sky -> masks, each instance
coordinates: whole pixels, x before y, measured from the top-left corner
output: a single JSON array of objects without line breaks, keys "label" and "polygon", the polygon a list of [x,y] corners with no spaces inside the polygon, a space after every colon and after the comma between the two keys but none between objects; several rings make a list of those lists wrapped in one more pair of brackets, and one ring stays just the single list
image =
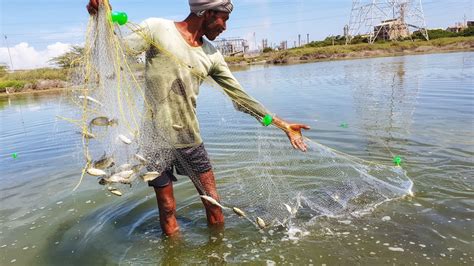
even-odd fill
[{"label": "sky", "polygon": [[[84,35],[87,25],[89,16],[85,7],[88,0],[0,0],[0,20],[1,24],[0,33],[0,64],[4,64],[14,70],[51,66],[49,60],[68,51],[72,45],[80,45],[84,43]],[[220,37],[224,38],[237,37],[246,38],[250,42],[251,48],[260,45],[262,39],[268,39],[268,44],[278,44],[282,41],[288,41],[288,46],[292,48],[300,33],[304,42],[309,34],[310,41],[321,40],[330,35],[343,35],[343,26],[349,23],[352,5],[352,0],[233,0],[234,10],[227,25],[227,30]],[[188,0],[111,0],[112,8],[117,11],[123,11],[128,14],[129,20],[137,23],[149,17],[160,17],[178,21],[184,19],[189,13]],[[422,0],[425,18],[428,28],[446,28],[464,20],[464,15],[469,20],[474,20],[474,0]],[[372,2],[366,0],[360,2]]]}]

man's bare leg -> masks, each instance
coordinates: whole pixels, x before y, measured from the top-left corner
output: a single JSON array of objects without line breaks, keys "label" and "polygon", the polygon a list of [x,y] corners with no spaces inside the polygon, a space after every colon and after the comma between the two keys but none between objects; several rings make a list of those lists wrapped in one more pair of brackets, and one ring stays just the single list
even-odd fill
[{"label": "man's bare leg", "polygon": [[[223,226],[224,222],[224,218],[223,214],[222,209],[218,207],[211,204],[205,200],[201,199],[205,207],[206,211],[207,220],[209,225]],[[219,201],[219,195],[218,197],[216,186],[214,174],[212,170],[208,170],[210,171],[203,173],[199,175],[200,182],[204,188],[204,189],[209,196]]]},{"label": "man's bare leg", "polygon": [[173,192],[173,185],[171,181],[167,186],[159,188],[154,188],[158,204],[159,214],[160,223],[162,230],[166,235],[170,236],[179,232],[179,226],[176,219],[176,203]]}]

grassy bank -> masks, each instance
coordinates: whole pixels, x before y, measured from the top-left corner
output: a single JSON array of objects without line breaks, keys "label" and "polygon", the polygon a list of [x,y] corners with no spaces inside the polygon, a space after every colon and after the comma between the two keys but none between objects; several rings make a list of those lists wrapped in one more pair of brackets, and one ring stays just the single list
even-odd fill
[{"label": "grassy bank", "polygon": [[227,57],[226,60],[230,65],[241,65],[259,63],[263,62],[276,64],[285,63],[293,63],[309,61],[330,60],[348,58],[375,57],[422,53],[431,53],[451,51],[455,51],[474,50],[474,36],[467,37],[441,38],[430,41],[417,40],[413,41],[388,42],[369,44],[365,43],[345,45],[339,45],[320,47],[314,47],[308,46],[279,51],[271,51],[252,58],[240,57]]},{"label": "grassy bank", "polygon": [[[428,41],[417,40],[413,41],[386,42],[371,44],[363,43],[347,45],[340,44],[321,47],[308,45],[304,47],[294,48],[281,51],[272,51],[253,57],[227,57],[226,60],[230,66],[246,65],[264,63],[275,64],[296,63],[356,58],[376,57],[415,54],[428,53],[434,53],[454,51],[474,51],[474,36],[460,37],[439,38],[434,40]],[[25,71],[7,72],[5,68],[0,68],[0,95],[5,95],[29,92],[34,92],[52,90],[56,90],[67,87],[66,83],[68,76],[68,70],[56,68],[44,68]],[[143,65],[135,70],[139,72],[143,71]]]},{"label": "grassy bank", "polygon": [[[13,93],[31,90],[41,90],[50,89],[55,84],[59,84],[67,80],[68,72],[66,69],[44,68],[29,70],[11,72],[7,72],[4,68],[0,73],[0,93],[7,93],[7,89],[9,93]],[[53,88],[57,88],[57,86]],[[50,82],[55,81],[57,82]]]}]

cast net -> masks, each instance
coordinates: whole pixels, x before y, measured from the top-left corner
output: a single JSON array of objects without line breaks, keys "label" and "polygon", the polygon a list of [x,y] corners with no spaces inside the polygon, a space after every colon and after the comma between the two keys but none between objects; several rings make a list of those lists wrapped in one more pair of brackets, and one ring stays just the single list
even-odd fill
[{"label": "cast net", "polygon": [[[345,154],[308,139],[309,151],[304,153],[293,150],[281,130],[274,127],[264,127],[257,122],[250,126],[242,124],[242,120],[253,120],[251,116],[235,110],[232,106],[241,104],[236,100],[230,101],[222,92],[209,95],[217,100],[207,101],[219,105],[220,111],[203,111],[206,120],[201,127],[212,127],[212,132],[203,140],[211,143],[209,151],[217,181],[221,204],[226,207],[236,207],[244,211],[247,218],[254,223],[259,216],[267,225],[284,225],[300,213],[313,215],[337,216],[360,213],[386,201],[404,196],[411,193],[412,183],[402,168],[371,162]],[[152,179],[162,172],[170,162],[178,160],[200,193],[206,196],[207,192],[199,179],[199,174],[187,164],[186,158],[181,157],[172,143],[167,121],[158,121],[152,114],[162,104],[148,87],[142,64],[137,63],[137,55],[128,49],[124,36],[133,32],[140,34],[140,26],[130,22],[121,27],[111,21],[111,10],[105,0],[97,15],[91,17],[87,33],[84,56],[80,61],[80,66],[71,78],[78,89],[72,99],[81,110],[81,116],[72,121],[81,127],[85,163],[81,179],[90,175],[97,176],[99,184],[108,186],[113,194],[132,193],[129,185]],[[157,53],[169,58],[169,63],[179,65],[191,76],[197,75],[198,80],[205,80],[205,86],[223,91],[208,78],[200,76],[178,58],[143,35],[141,35]],[[236,143],[231,142],[237,131],[245,133],[244,142]],[[85,178],[87,183],[94,179]]]}]

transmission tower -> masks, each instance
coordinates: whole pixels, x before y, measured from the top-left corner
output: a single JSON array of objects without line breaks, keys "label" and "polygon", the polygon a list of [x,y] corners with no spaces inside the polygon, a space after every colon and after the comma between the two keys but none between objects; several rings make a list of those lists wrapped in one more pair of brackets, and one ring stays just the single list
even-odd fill
[{"label": "transmission tower", "polygon": [[427,41],[429,38],[426,26],[421,0],[353,0],[350,20],[345,29],[346,44],[351,42],[355,36],[361,35],[368,38],[369,43],[372,43],[379,38],[392,40],[410,37],[413,31],[420,31]]}]

